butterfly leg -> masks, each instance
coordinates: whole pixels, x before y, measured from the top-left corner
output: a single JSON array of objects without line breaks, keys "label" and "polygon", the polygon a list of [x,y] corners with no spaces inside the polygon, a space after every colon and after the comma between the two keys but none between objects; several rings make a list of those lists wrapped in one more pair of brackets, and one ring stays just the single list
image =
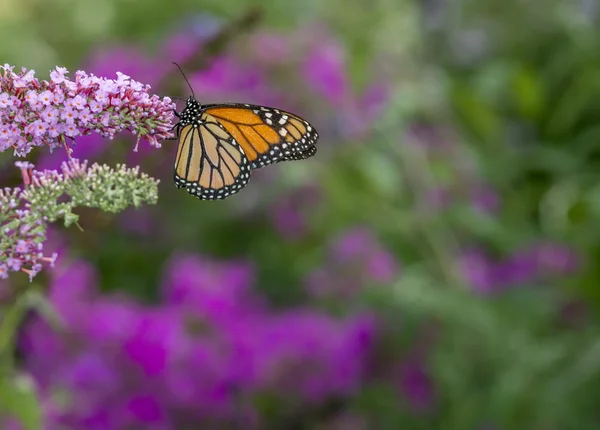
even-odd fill
[{"label": "butterfly leg", "polygon": [[180,127],[181,127],[179,123],[176,123],[169,131],[171,132],[177,128],[176,137],[171,139],[166,139],[169,140],[174,140],[178,138],[179,136],[179,131]]}]

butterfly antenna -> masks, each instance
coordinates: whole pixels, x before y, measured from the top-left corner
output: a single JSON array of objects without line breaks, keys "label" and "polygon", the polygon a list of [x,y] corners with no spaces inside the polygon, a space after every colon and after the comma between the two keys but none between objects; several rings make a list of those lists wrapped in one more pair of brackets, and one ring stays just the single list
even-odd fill
[{"label": "butterfly antenna", "polygon": [[196,98],[192,87],[189,82],[185,74],[180,66],[175,62],[172,63],[179,69],[187,84],[191,91],[193,97]]}]

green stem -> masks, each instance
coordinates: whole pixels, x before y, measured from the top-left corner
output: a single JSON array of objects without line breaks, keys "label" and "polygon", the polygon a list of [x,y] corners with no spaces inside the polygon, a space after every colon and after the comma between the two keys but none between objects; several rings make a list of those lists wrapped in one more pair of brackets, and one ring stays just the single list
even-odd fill
[{"label": "green stem", "polygon": [[2,314],[0,321],[0,370],[8,370],[12,365],[12,351],[14,338],[20,324],[30,307],[31,299],[29,292],[28,292],[19,296],[13,305],[8,307]]}]

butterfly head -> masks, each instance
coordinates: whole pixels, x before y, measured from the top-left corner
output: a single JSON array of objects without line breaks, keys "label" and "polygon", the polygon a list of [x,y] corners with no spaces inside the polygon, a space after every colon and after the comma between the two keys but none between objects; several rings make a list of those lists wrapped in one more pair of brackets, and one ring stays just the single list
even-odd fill
[{"label": "butterfly head", "polygon": [[201,105],[200,104],[193,96],[190,96],[187,101],[186,105],[185,110],[192,109],[199,109]]},{"label": "butterfly head", "polygon": [[186,105],[182,112],[180,116],[182,124],[183,125],[191,124],[200,116],[201,112],[201,106],[199,102],[192,96],[190,96],[187,101]]}]

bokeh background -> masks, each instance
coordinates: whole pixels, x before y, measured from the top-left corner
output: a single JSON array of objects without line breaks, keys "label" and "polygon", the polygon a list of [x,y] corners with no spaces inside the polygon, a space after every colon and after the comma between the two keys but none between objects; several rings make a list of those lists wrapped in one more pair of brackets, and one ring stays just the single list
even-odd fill
[{"label": "bokeh background", "polygon": [[[16,275],[4,282],[3,325],[20,327],[13,343],[1,353],[0,416],[1,429],[180,430],[202,429],[419,430],[583,430],[600,428],[600,289],[600,3],[596,0],[369,0],[286,1],[206,0],[0,0],[0,60],[13,65],[35,69],[42,79],[57,65],[113,78],[118,70],[151,85],[160,96],[188,97],[190,91],[171,61],[181,63],[201,103],[234,101],[270,105],[298,113],[313,123],[321,135],[316,156],[306,161],[279,164],[256,172],[246,190],[223,202],[200,202],[172,184],[174,141],[133,153],[134,138],[126,134],[111,142],[92,136],[79,139],[73,156],[114,165],[123,161],[161,180],[158,204],[112,216],[95,210],[79,210],[81,229],[54,226],[46,247],[60,252],[56,269],[34,279]],[[0,155],[2,187],[20,183],[11,153]],[[35,150],[30,159],[39,168],[56,168],[66,155]],[[8,291],[39,291],[42,301],[8,302]],[[23,319],[14,320],[14,306],[29,309]]]}]

